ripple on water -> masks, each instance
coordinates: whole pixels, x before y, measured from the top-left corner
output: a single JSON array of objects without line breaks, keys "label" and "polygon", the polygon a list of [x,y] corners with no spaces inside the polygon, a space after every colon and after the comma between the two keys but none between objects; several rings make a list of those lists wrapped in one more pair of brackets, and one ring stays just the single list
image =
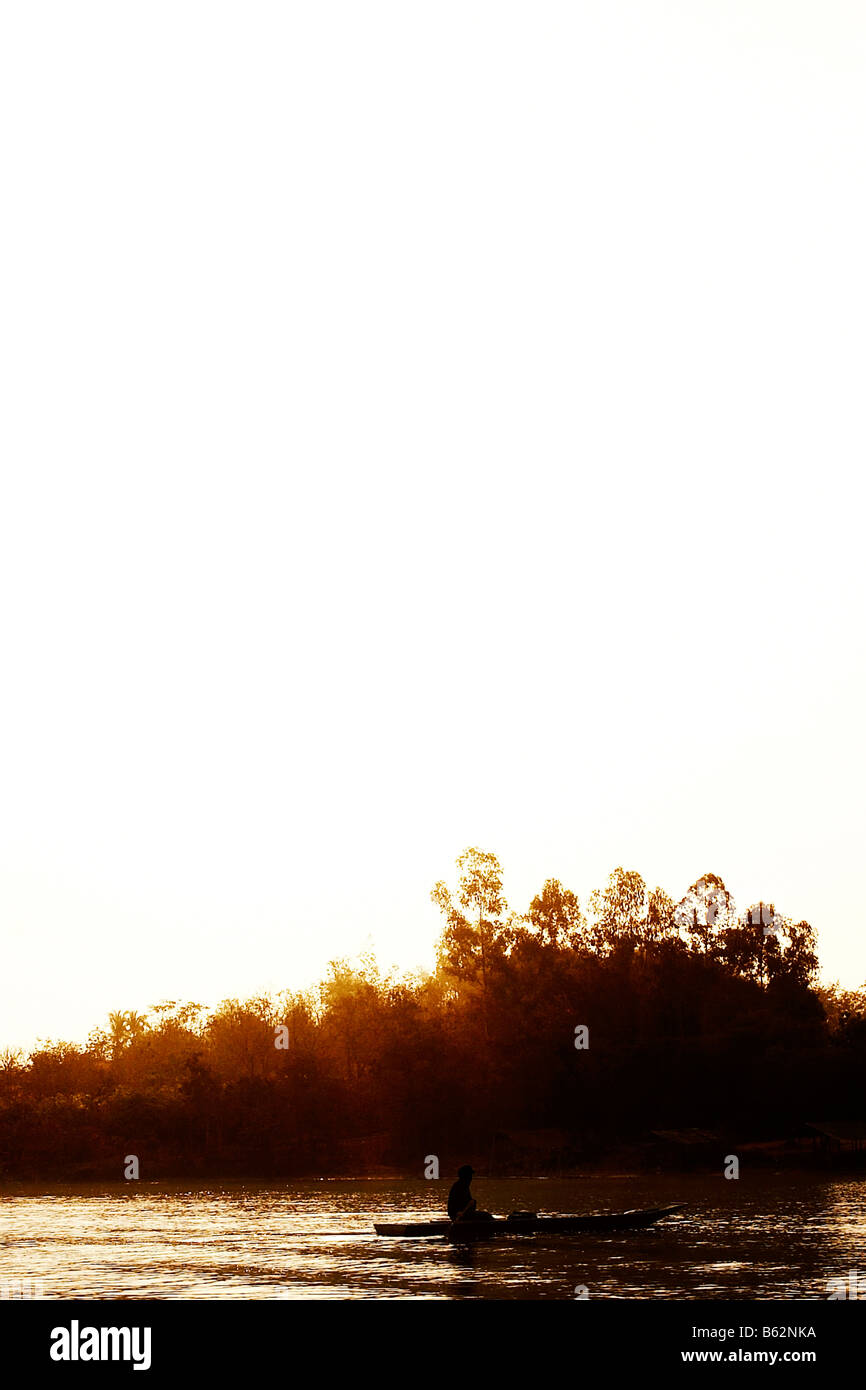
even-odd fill
[{"label": "ripple on water", "polygon": [[680,1176],[579,1180],[475,1180],[491,1210],[532,1209],[553,1213],[687,1202],[685,1217],[651,1230],[455,1248],[438,1239],[391,1241],[373,1235],[374,1219],[424,1220],[441,1213],[448,1184],[408,1180],[392,1182],[209,1185],[198,1191],[187,1184],[91,1185],[40,1193],[35,1190],[0,1193],[5,1233],[0,1244],[0,1280],[41,1280],[47,1298],[341,1299],[571,1298],[584,1286],[594,1298],[668,1298],[683,1299],[827,1297],[828,1281],[859,1267],[866,1284],[866,1231],[862,1182],[806,1178],[740,1183]]}]

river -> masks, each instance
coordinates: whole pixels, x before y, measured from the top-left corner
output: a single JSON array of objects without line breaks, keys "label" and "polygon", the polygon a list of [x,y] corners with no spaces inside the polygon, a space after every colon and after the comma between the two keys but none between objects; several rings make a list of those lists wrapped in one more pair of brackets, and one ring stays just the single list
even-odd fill
[{"label": "river", "polygon": [[684,1202],[686,1211],[652,1230],[482,1243],[463,1250],[436,1239],[392,1240],[375,1236],[372,1221],[441,1218],[449,1183],[415,1180],[250,1182],[81,1184],[73,1186],[10,1184],[0,1185],[0,1295],[71,1299],[621,1299],[726,1300],[827,1299],[840,1288],[866,1299],[866,1182],[857,1178],[763,1173],[726,1181],[722,1176],[660,1175],[473,1180],[479,1204],[500,1215],[515,1209],[567,1214]]}]

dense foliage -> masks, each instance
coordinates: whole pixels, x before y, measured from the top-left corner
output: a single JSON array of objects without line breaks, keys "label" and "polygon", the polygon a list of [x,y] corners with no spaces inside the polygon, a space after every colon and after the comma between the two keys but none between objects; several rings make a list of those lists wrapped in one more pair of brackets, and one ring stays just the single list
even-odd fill
[{"label": "dense foliage", "polygon": [[[138,1155],[142,1177],[201,1173],[270,1174],[359,1173],[385,1163],[421,1173],[426,1155],[486,1154],[496,1132],[553,1127],[568,1134],[575,1156],[592,1159],[616,1142],[654,1130],[696,1126],[758,1137],[789,1132],[806,1119],[859,1117],[866,1052],[866,993],[817,988],[814,931],[762,902],[738,915],[721,878],[705,874],[676,905],[661,889],[649,891],[638,874],[617,869],[583,911],[575,894],[550,879],[522,915],[507,910],[497,858],[471,848],[459,859],[456,890],[438,883],[432,893],[445,918],[436,972],[428,976],[382,978],[373,959],[335,963],[317,991],[224,1003],[216,1010],[166,1001],[144,1016],[119,1011],[82,1046],[48,1043],[25,1059],[7,1052],[0,1059],[0,1172],[5,1176],[121,1176],[126,1155]],[[582,1025],[589,1046],[575,1046]]]}]

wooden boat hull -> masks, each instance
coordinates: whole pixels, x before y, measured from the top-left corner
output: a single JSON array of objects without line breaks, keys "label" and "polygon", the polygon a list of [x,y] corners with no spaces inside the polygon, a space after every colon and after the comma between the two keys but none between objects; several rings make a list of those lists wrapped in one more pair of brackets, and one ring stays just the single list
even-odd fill
[{"label": "wooden boat hull", "polygon": [[509,1237],[542,1234],[577,1234],[646,1227],[682,1209],[682,1203],[670,1206],[582,1216],[501,1218],[484,1221],[467,1221],[454,1223],[447,1221],[404,1223],[375,1223],[376,1234],[389,1237],[409,1237],[442,1236],[452,1241],[461,1242],[505,1236]]}]

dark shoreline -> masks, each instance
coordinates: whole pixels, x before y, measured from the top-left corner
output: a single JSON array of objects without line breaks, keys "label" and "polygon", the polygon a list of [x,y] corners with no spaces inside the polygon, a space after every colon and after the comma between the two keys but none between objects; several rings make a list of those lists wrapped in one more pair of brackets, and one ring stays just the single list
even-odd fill
[{"label": "dark shoreline", "polygon": [[[87,1166],[71,1170],[44,1170],[26,1174],[0,1173],[0,1194],[9,1195],[13,1189],[45,1184],[53,1188],[101,1182],[133,1190],[162,1183],[276,1184],[337,1183],[350,1184],[422,1181],[423,1173],[416,1168],[384,1166],[362,1172],[332,1171],[286,1171],[271,1167],[250,1167],[242,1171],[229,1167],[201,1169],[156,1168],[132,1181],[119,1176],[117,1164],[110,1167]],[[665,1176],[724,1177],[724,1165],[718,1162],[696,1162],[639,1164],[623,1155],[619,1160],[566,1169],[540,1167],[532,1170],[493,1170],[478,1162],[476,1178],[486,1180],[532,1181],[541,1179],[580,1183],[617,1178],[639,1181]],[[801,1153],[784,1155],[740,1146],[739,1153],[753,1173],[814,1177],[866,1177],[866,1162],[863,1155],[830,1159],[817,1153],[813,1158]]]}]

